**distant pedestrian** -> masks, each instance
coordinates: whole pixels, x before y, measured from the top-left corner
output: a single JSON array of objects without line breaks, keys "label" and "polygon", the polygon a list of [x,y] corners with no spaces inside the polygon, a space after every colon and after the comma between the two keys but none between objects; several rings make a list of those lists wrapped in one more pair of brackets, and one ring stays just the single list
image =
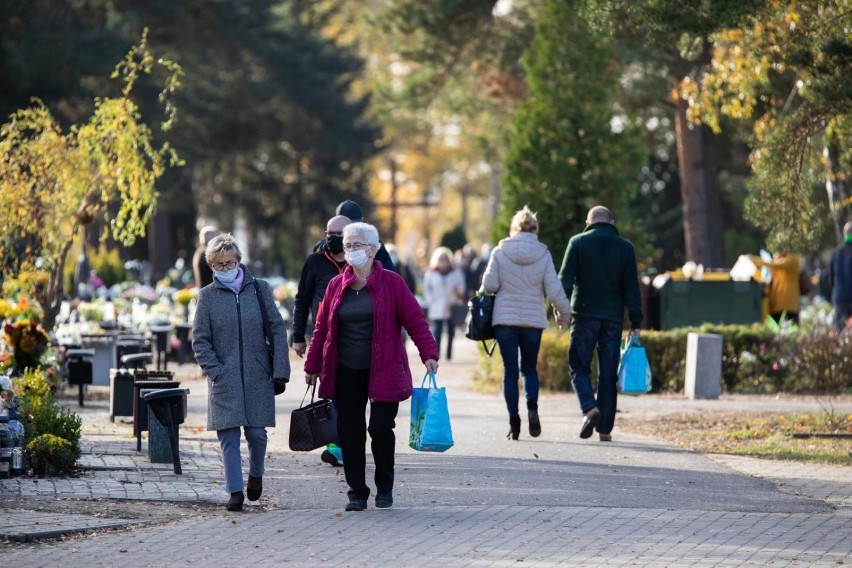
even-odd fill
[{"label": "distant pedestrian", "polygon": [[[240,511],[244,501],[243,488],[247,488],[248,500],[255,501],[261,496],[267,440],[266,427],[275,427],[274,379],[288,380],[290,375],[286,328],[274,300],[269,284],[262,280],[257,280],[241,262],[242,255],[232,236],[228,234],[215,237],[207,244],[205,257],[214,274],[214,283],[200,289],[193,328],[193,348],[196,359],[207,379],[209,388],[207,429],[216,431],[220,443],[224,468],[226,488],[231,495],[226,507],[229,511]],[[247,484],[243,483],[240,449],[240,430],[242,426],[249,451],[249,472]],[[264,303],[274,355],[271,360],[266,344],[260,301]]]},{"label": "distant pedestrian", "polygon": [[442,337],[445,329],[447,339],[446,346],[446,359],[451,361],[454,330],[452,315],[453,306],[463,305],[465,290],[464,278],[461,271],[453,266],[453,253],[448,247],[438,247],[432,254],[429,268],[424,275],[423,288],[423,300],[434,338],[440,350]]},{"label": "distant pedestrian", "polygon": [[852,220],[844,225],[844,243],[835,249],[831,256],[829,267],[829,278],[831,289],[831,300],[834,307],[834,326],[837,331],[842,331],[851,325],[852,317]]},{"label": "distant pedestrian", "polygon": [[[403,327],[408,332],[427,370],[437,371],[438,351],[421,308],[399,275],[384,268],[375,258],[380,242],[376,227],[363,223],[352,223],[344,228],[343,242],[348,267],[329,283],[314,329],[304,367],[308,385],[320,380],[319,397],[335,399],[338,411],[338,434],[345,459],[343,467],[349,490],[346,511],[364,511],[371,491],[366,482],[366,464],[365,445],[368,431],[375,466],[376,508],[387,508],[393,504],[395,438],[394,427],[400,401],[408,399],[412,392],[412,377],[402,335]],[[369,427],[364,419],[368,401],[370,405]]]},{"label": "distant pedestrian", "polygon": [[558,312],[567,316],[570,312],[570,305],[558,278],[550,251],[538,238],[539,224],[535,214],[526,206],[512,217],[509,238],[503,239],[494,250],[483,277],[482,290],[496,294],[492,320],[503,363],[503,393],[509,415],[510,429],[508,439],[519,439],[521,424],[518,405],[519,401],[518,378],[520,373],[523,378],[528,414],[530,436],[537,437],[542,433],[538,410],[539,378],[537,371],[537,359],[543,330],[547,327],[547,315],[544,302],[545,298],[553,303]]},{"label": "distant pedestrian", "polygon": [[756,266],[771,268],[772,276],[768,289],[768,315],[779,324],[786,318],[798,324],[801,297],[800,282],[801,267],[798,258],[789,251],[783,251],[774,255],[772,261],[765,261],[758,256],[752,254],[751,258]]},{"label": "distant pedestrian", "polygon": [[[589,438],[596,428],[601,441],[610,441],[617,407],[617,373],[625,307],[630,321],[630,335],[638,337],[642,316],[637,265],[634,247],[629,241],[620,237],[611,213],[606,207],[596,206],[588,212],[585,231],[570,238],[559,274],[565,292],[571,299],[571,327],[569,353],[569,365],[573,387],[584,416],[580,431],[580,438]],[[593,354],[596,349],[598,360],[598,383],[596,397],[591,382],[591,367]]]},{"label": "distant pedestrian", "polygon": [[396,245],[392,244],[384,245],[390,257],[393,266],[393,270],[402,276],[411,292],[416,294],[417,282],[417,277],[414,269],[407,263],[400,259]]},{"label": "distant pedestrian", "polygon": [[199,232],[199,244],[194,253],[192,261],[193,263],[193,273],[196,287],[200,289],[212,283],[213,281],[213,272],[206,259],[206,248],[211,239],[219,234],[219,230],[210,224],[201,228]]}]

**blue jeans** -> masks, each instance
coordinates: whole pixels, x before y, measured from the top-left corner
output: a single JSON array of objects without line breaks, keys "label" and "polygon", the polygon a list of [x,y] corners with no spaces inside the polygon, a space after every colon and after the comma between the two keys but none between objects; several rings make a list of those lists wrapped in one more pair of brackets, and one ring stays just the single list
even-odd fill
[{"label": "blue jeans", "polygon": [[[225,475],[226,489],[230,493],[244,490],[244,484],[241,466],[240,443],[240,427],[236,427],[217,431],[217,436],[220,442]],[[249,453],[249,474],[254,477],[262,477],[264,472],[264,461],[267,445],[267,433],[265,427],[244,427]]]},{"label": "blue jeans", "polygon": [[442,329],[446,326],[447,334],[446,359],[451,361],[452,355],[452,350],[454,331],[454,329],[451,318],[446,320],[431,320],[431,330],[436,342],[439,354],[440,353],[442,333]]},{"label": "blue jeans", "polygon": [[[539,388],[539,379],[537,371],[537,360],[543,329],[526,327],[498,325],[494,327],[495,337],[498,343],[503,363],[503,392],[510,417],[518,415],[519,411],[518,406],[519,394],[518,383],[519,369],[524,382],[527,406],[537,407]],[[520,370],[519,367],[519,350],[520,352]]]},{"label": "blue jeans", "polygon": [[[620,346],[622,331],[622,323],[575,317],[572,321],[568,359],[573,388],[576,394],[583,414],[596,406],[602,414],[596,428],[598,432],[609,434],[613,428],[617,402],[617,372],[620,356]],[[598,381],[596,398],[591,381],[591,361],[596,348],[598,357]]]}]

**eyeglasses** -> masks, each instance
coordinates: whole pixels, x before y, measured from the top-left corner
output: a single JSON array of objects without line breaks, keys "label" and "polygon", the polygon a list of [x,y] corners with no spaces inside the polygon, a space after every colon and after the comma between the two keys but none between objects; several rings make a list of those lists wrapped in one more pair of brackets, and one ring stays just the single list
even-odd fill
[{"label": "eyeglasses", "polygon": [[225,263],[214,263],[210,266],[216,271],[220,271],[231,270],[235,268],[238,264],[238,260],[232,260]]},{"label": "eyeglasses", "polygon": [[372,246],[368,243],[354,242],[356,243],[347,243],[343,245],[343,250],[348,251],[357,250],[365,247]]}]

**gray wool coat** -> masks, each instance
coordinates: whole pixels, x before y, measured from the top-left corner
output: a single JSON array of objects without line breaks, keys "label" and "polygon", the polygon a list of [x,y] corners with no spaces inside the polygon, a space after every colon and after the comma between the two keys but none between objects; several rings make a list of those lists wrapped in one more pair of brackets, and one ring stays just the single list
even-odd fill
[{"label": "gray wool coat", "polygon": [[[193,348],[197,362],[208,379],[209,392],[207,430],[219,430],[242,426],[265,427],[275,426],[275,412],[273,378],[290,378],[286,326],[275,304],[269,283],[257,279],[261,298],[256,295],[253,276],[244,266],[245,276],[239,295],[216,281],[200,289],[193,327]],[[265,302],[274,354],[271,366],[264,338],[264,332],[259,302],[260,298]]]}]

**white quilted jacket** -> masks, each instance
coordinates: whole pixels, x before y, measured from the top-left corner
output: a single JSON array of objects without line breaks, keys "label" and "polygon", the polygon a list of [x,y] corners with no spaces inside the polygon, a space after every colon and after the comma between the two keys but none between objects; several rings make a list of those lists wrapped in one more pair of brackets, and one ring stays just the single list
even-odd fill
[{"label": "white quilted jacket", "polygon": [[522,232],[501,241],[494,250],[483,277],[482,288],[489,293],[496,293],[493,315],[493,325],[505,325],[541,328],[547,327],[547,314],[545,309],[544,298],[548,299],[560,313],[570,314],[570,305],[556,272],[552,258],[546,245],[540,242],[536,234],[527,232]]}]

